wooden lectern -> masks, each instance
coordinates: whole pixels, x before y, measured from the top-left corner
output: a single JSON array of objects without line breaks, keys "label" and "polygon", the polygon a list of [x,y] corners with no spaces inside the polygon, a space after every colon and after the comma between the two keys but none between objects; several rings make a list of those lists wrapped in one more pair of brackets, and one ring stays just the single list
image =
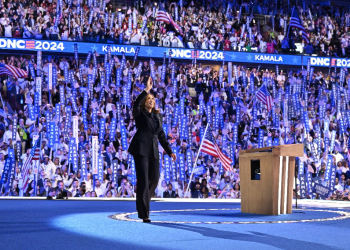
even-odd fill
[{"label": "wooden lectern", "polygon": [[303,144],[294,144],[290,145],[282,145],[274,147],[268,147],[249,150],[243,150],[239,152],[239,156],[241,201],[241,211],[244,213],[249,213],[271,215],[287,214],[292,213],[293,185],[295,170],[295,157],[304,155]]}]

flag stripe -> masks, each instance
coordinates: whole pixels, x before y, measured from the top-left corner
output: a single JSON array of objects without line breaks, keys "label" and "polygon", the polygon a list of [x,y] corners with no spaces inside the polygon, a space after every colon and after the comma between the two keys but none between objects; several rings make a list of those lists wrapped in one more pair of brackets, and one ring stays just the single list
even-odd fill
[{"label": "flag stripe", "polygon": [[256,94],[256,98],[260,101],[267,106],[267,110],[270,111],[272,109],[273,105],[273,99],[272,97],[266,88],[266,87],[267,86],[263,85]]},{"label": "flag stripe", "polygon": [[39,160],[40,158],[40,136],[39,136],[29,154],[22,168],[24,173],[23,178],[23,184],[24,182],[23,190],[26,190],[29,180],[29,171],[31,166],[30,165],[33,160]]},{"label": "flag stripe", "polygon": [[12,76],[16,78],[24,78],[28,77],[28,75],[26,71],[21,69],[14,66],[9,65],[1,63],[0,64],[0,75],[7,75]]},{"label": "flag stripe", "polygon": [[210,128],[208,127],[205,133],[200,151],[212,156],[215,157],[219,158],[219,159],[222,163],[222,165],[226,172],[227,171],[232,170],[231,163],[232,165],[232,160],[224,154],[216,144]]},{"label": "flag stripe", "polygon": [[308,43],[309,43],[309,36],[301,22],[301,21],[298,15],[298,13],[296,10],[295,12],[293,11],[290,22],[290,27],[294,27],[300,29],[302,32],[302,36],[304,40]]},{"label": "flag stripe", "polygon": [[159,9],[157,13],[156,20],[157,21],[162,21],[168,23],[168,24],[171,23],[175,28],[178,32],[182,33],[181,30],[180,26],[175,22],[174,21],[170,15],[166,11],[161,3],[159,5]]}]

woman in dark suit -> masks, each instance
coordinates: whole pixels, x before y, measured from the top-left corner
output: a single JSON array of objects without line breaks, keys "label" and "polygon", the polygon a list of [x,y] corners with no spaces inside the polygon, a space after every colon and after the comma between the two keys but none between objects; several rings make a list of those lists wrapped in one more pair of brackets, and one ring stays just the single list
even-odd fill
[{"label": "woman in dark suit", "polygon": [[152,89],[151,77],[149,77],[146,88],[139,95],[136,99],[133,106],[133,118],[135,119],[137,130],[128,149],[129,153],[133,155],[135,162],[137,181],[136,202],[136,206],[139,218],[143,219],[143,222],[151,222],[149,218],[150,202],[152,196],[158,184],[159,178],[159,159],[158,140],[168,155],[170,155],[174,161],[176,159],[176,155],[172,153],[172,150],[166,138],[166,136],[162,128],[162,118],[158,110],[155,109],[155,103],[154,96],[148,92]]}]

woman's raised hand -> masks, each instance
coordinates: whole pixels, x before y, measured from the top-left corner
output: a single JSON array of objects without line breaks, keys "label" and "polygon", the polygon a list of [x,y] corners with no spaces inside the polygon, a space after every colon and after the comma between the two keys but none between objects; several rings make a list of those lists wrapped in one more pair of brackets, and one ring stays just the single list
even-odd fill
[{"label": "woman's raised hand", "polygon": [[153,82],[152,84],[152,79],[153,78],[149,77],[147,83],[147,85],[145,89],[148,93],[152,88]]}]

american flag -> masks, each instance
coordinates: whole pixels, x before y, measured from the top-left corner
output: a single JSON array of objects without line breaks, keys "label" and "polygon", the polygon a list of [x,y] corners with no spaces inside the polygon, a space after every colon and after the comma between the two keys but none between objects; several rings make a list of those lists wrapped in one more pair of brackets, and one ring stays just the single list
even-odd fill
[{"label": "american flag", "polygon": [[290,27],[294,27],[299,28],[302,32],[302,36],[304,40],[305,40],[308,45],[309,41],[309,36],[304,27],[299,17],[298,11],[293,9],[291,18],[290,23]]},{"label": "american flag", "polygon": [[159,7],[156,18],[156,21],[163,21],[169,24],[170,22],[181,35],[182,31],[180,27],[172,18],[166,11],[161,3],[159,3]]},{"label": "american flag", "polygon": [[261,102],[267,106],[267,110],[270,111],[272,109],[273,105],[273,99],[269,92],[268,91],[265,85],[262,85],[262,86],[259,90],[256,95],[256,98],[261,101]]},{"label": "american flag", "polygon": [[2,63],[0,63],[0,75],[6,75],[14,77],[18,79],[19,78],[27,78],[28,76],[27,71],[21,69],[14,66],[9,65]]},{"label": "american flag", "polygon": [[200,151],[215,157],[219,158],[222,163],[223,168],[224,166],[225,171],[229,171],[232,170],[231,163],[232,165],[232,160],[225,155],[220,149],[216,143],[211,131],[210,127],[208,126],[204,135],[204,137]]},{"label": "american flag", "polygon": [[34,160],[39,160],[40,158],[40,145],[41,141],[40,134],[38,138],[35,143],[35,144],[31,150],[28,157],[23,165],[22,174],[23,172],[23,181],[24,185],[23,186],[23,190],[26,190],[27,186],[29,182],[29,175],[30,175],[29,171],[31,168],[31,162]]}]

